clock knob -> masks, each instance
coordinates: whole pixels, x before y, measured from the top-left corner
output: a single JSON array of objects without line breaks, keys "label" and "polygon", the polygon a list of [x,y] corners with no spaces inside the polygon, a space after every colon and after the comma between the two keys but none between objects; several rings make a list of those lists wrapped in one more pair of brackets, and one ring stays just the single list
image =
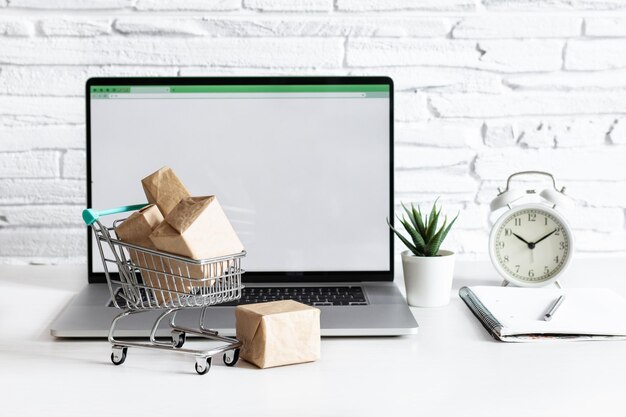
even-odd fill
[{"label": "clock knob", "polygon": [[562,192],[557,191],[556,189],[548,188],[541,191],[539,195],[544,199],[549,202],[556,206],[563,207],[570,207],[574,205],[573,200]]},{"label": "clock knob", "polygon": [[526,195],[525,191],[521,190],[508,190],[501,193],[495,198],[491,201],[490,206],[491,211],[494,211],[504,207],[520,199]]}]

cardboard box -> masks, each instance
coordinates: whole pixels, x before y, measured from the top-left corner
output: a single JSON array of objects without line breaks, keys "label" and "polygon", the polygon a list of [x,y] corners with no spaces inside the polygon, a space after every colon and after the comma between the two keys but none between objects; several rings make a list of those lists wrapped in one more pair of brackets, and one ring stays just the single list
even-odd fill
[{"label": "cardboard box", "polygon": [[165,166],[142,180],[142,185],[146,196],[149,203],[157,205],[164,216],[167,216],[182,199],[190,196],[189,192],[171,168]]},{"label": "cardboard box", "polygon": [[[121,241],[150,249],[157,250],[148,236],[165,220],[156,204],[151,204],[133,213],[116,228],[116,234]],[[172,300],[172,294],[157,289],[169,289],[184,292],[190,292],[192,287],[188,281],[156,272],[140,270],[144,285],[154,288],[154,294],[159,304],[167,303]],[[177,273],[184,265],[178,261],[162,262],[160,258],[134,249],[128,249],[131,260],[140,267],[158,271],[171,272]],[[195,275],[202,276],[202,270],[194,270]]]},{"label": "cardboard box", "polygon": [[280,301],[238,306],[235,311],[236,317],[236,336],[243,344],[240,355],[245,360],[252,363],[260,368],[265,368],[314,361],[320,358],[320,310],[291,300]]},{"label": "cardboard box", "polygon": [[149,237],[153,230],[164,221],[164,217],[156,205],[150,204],[143,208],[134,212],[123,222],[116,227],[116,234],[121,241],[148,248],[155,249]]},{"label": "cardboard box", "polygon": [[228,219],[214,195],[204,197],[190,197],[182,199],[176,207],[166,216],[164,221],[151,233],[150,238],[155,247],[160,250],[195,259],[207,259],[240,253],[244,248]]}]

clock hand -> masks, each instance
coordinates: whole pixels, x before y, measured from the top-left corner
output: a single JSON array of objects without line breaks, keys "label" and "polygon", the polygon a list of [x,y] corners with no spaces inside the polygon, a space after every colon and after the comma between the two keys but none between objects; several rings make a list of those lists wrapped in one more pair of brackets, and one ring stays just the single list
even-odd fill
[{"label": "clock hand", "polygon": [[513,233],[513,235],[528,245],[529,249],[533,249],[535,245],[534,243],[530,242],[528,242],[523,238],[517,234],[515,233]]},{"label": "clock hand", "polygon": [[529,242],[528,242],[523,238],[517,234],[515,233],[513,233],[513,235],[522,241],[527,244],[529,244]]},{"label": "clock hand", "polygon": [[550,236],[558,230],[556,229],[553,230],[553,231],[547,234],[538,240],[534,242],[535,245],[540,242],[544,240]]}]

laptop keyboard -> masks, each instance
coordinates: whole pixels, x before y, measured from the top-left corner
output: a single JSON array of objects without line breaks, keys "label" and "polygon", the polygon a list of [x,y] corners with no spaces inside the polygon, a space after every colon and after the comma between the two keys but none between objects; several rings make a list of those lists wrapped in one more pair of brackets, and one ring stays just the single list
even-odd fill
[{"label": "laptop keyboard", "polygon": [[[341,287],[246,287],[242,290],[242,299],[232,302],[220,304],[217,306],[233,306],[283,300],[293,300],[305,304],[315,306],[340,306],[369,305],[363,293],[362,287],[354,286],[343,286]],[[125,300],[118,294],[117,300],[120,307],[125,308],[126,304]],[[149,303],[147,297],[142,293],[145,304]],[[112,300],[108,302],[108,306],[114,307]]]},{"label": "laptop keyboard", "polygon": [[235,302],[222,304],[220,305],[230,306],[284,300],[293,300],[305,304],[315,306],[342,306],[367,305],[368,303],[363,292],[362,287],[354,286],[345,286],[341,287],[244,287],[241,299]]}]

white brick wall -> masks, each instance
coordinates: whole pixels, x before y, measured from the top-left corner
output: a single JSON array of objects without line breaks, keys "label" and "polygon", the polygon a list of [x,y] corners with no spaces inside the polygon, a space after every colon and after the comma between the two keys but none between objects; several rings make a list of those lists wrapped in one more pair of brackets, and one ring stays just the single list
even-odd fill
[{"label": "white brick wall", "polygon": [[396,206],[402,202],[430,204],[439,196],[451,215],[461,211],[459,222],[446,245],[468,257],[486,257],[488,229],[488,203],[511,170],[536,168],[553,171],[579,205],[567,213],[578,236],[578,249],[584,254],[626,255],[626,0],[21,0],[0,0],[0,263],[85,262],[85,231],[78,216],[85,203],[84,80],[91,76],[288,75],[390,75],[396,82]]}]

